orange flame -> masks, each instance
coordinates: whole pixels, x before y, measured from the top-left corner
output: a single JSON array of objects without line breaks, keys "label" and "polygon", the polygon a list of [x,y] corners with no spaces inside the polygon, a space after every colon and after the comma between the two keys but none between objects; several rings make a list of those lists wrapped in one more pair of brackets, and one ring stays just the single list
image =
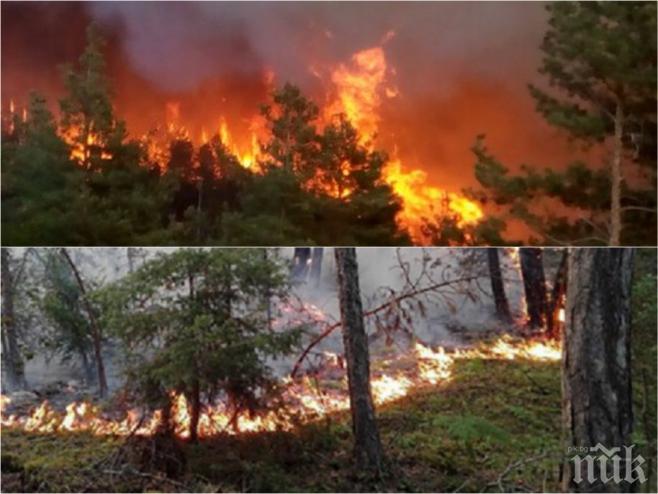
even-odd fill
[{"label": "orange flame", "polygon": [[241,165],[246,168],[251,168],[257,161],[261,155],[260,146],[257,133],[262,130],[262,123],[258,117],[251,118],[249,129],[250,136],[249,139],[249,149],[245,150],[236,143],[226,121],[224,116],[220,117],[218,134],[223,145],[227,147],[231,153],[236,157]]},{"label": "orange flame", "polygon": [[[561,357],[560,343],[538,340],[520,342],[504,336],[492,344],[471,349],[448,352],[440,347],[436,350],[417,343],[411,353],[397,356],[397,360],[413,361],[416,365],[410,369],[389,373],[372,375],[371,384],[374,402],[379,405],[405,397],[416,388],[449,382],[453,377],[453,365],[457,360],[478,358],[506,360],[525,359],[535,361],[558,361]],[[252,417],[237,416],[235,429],[230,426],[234,415],[223,402],[204,408],[200,418],[198,430],[201,438],[223,433],[234,434],[238,431],[259,431],[290,430],[299,422],[309,422],[335,412],[349,409],[349,397],[344,374],[337,384],[321,391],[307,377],[294,381],[287,379],[282,380],[284,408]],[[145,420],[139,421],[140,413],[136,410],[129,410],[121,420],[109,418],[95,405],[85,402],[74,402],[67,405],[64,413],[57,412],[46,400],[36,407],[27,416],[5,415],[5,407],[11,403],[10,397],[0,395],[1,423],[2,427],[18,428],[29,432],[86,431],[99,435],[125,435],[133,433],[140,435],[150,435],[157,429],[162,414],[158,409]],[[185,396],[172,394],[172,415],[175,433],[182,438],[189,437],[190,410]],[[338,365],[339,357],[328,353],[327,365]]]},{"label": "orange flame", "polygon": [[74,127],[61,134],[64,139],[71,148],[70,158],[80,163],[84,163],[91,157],[93,152],[98,152],[101,160],[108,160],[112,158],[112,154],[103,149],[103,144],[98,134],[94,132],[93,122],[83,144],[79,139],[82,134],[82,129],[78,127]]},{"label": "orange flame", "polygon": [[[386,85],[386,75],[389,70],[382,46],[359,51],[353,55],[350,67],[342,64],[332,73],[332,81],[335,85],[338,94],[335,101],[326,107],[325,116],[329,118],[338,113],[344,113],[353,126],[359,131],[361,144],[373,149],[380,121],[379,111],[383,95],[391,99],[399,94],[397,88]],[[403,208],[396,219],[402,228],[407,228],[416,242],[421,244],[424,240],[421,228],[425,220],[440,210],[440,206],[457,216],[459,227],[477,223],[484,216],[481,208],[474,202],[464,197],[427,184],[427,173],[421,170],[406,170],[400,158],[395,153],[384,171],[384,179],[403,200]],[[385,42],[394,34],[387,34]]]}]

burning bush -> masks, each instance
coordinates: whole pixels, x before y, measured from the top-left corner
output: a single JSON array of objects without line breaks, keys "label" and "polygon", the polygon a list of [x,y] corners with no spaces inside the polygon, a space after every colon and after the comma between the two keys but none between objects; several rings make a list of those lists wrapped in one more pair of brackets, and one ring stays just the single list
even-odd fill
[{"label": "burning bush", "polygon": [[182,394],[189,405],[189,438],[196,440],[202,408],[219,397],[225,398],[234,416],[228,425],[236,427],[239,414],[246,411],[254,413],[278,391],[267,360],[285,355],[296,347],[303,325],[273,325],[273,308],[278,301],[285,301],[289,295],[284,267],[278,259],[265,257],[264,251],[251,249],[211,250],[187,249],[161,255],[145,264],[136,272],[99,293],[99,297],[106,306],[104,322],[120,339],[126,348],[129,388],[150,405],[161,409],[161,430],[172,431],[172,392]]}]

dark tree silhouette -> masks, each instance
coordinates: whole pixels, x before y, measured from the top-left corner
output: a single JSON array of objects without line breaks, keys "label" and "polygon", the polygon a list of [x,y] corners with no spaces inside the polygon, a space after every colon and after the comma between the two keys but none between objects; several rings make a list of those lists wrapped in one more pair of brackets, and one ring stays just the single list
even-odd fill
[{"label": "dark tree silhouette", "polygon": [[547,306],[547,299],[544,269],[542,252],[540,248],[520,248],[519,252],[528,316],[528,324],[532,329],[542,328],[546,316]]},{"label": "dark tree silhouette", "polygon": [[488,268],[489,268],[492,291],[495,303],[496,311],[496,316],[503,322],[508,323],[512,321],[510,310],[504,287],[500,264],[499,253],[497,248],[487,248],[487,254]]}]

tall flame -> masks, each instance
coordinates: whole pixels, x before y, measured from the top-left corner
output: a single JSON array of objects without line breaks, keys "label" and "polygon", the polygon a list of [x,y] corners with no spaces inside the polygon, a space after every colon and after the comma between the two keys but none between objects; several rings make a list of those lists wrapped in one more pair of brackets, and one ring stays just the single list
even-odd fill
[{"label": "tall flame", "polygon": [[[331,78],[337,90],[337,98],[325,109],[325,116],[330,116],[337,113],[344,113],[353,126],[359,131],[361,144],[373,149],[380,122],[379,112],[383,96],[390,98],[398,97],[398,89],[386,84],[386,76],[389,71],[384,51],[381,46],[360,51],[353,55],[349,66],[342,64],[335,69]],[[451,193],[427,183],[427,173],[422,170],[407,170],[395,151],[384,171],[384,179],[403,200],[403,208],[397,219],[401,226],[407,228],[417,243],[423,243],[422,226],[425,220],[442,211],[448,211],[456,216],[460,227],[476,223],[483,217],[482,209],[474,202],[455,193]]]}]

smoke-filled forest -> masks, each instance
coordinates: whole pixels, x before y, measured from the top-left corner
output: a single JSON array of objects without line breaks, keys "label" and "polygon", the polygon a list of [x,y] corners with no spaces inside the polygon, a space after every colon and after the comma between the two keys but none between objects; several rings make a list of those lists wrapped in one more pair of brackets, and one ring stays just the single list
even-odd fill
[{"label": "smoke-filled forest", "polygon": [[5,246],[345,245],[656,245],[656,2],[460,3],[429,3],[406,6],[396,3],[358,4],[208,3],[2,2],[2,232]]},{"label": "smoke-filled forest", "polygon": [[[478,492],[633,491],[656,492],[656,253],[655,249],[474,248],[110,248],[2,248],[2,484],[4,492],[234,492],[349,491]],[[604,461],[592,463],[593,479],[578,478],[583,445],[612,449],[630,446],[633,462],[617,460],[619,481],[609,484]]]}]

